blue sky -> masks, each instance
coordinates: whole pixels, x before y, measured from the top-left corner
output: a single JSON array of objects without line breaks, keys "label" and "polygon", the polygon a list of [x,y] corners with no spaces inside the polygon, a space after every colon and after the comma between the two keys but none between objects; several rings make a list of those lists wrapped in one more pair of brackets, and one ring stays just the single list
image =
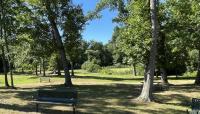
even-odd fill
[{"label": "blue sky", "polygon": [[[101,11],[102,17],[103,18],[93,20],[88,22],[88,23],[85,27],[85,29],[82,34],[84,39],[87,41],[93,40],[103,42],[104,44],[108,42],[111,38],[112,36],[113,30],[116,24],[112,22],[113,16],[114,18],[117,14],[117,12],[109,11],[108,9]],[[81,4],[85,14],[87,14],[88,11],[91,11],[95,9],[95,7],[99,0],[74,0],[73,2],[76,4]]]}]

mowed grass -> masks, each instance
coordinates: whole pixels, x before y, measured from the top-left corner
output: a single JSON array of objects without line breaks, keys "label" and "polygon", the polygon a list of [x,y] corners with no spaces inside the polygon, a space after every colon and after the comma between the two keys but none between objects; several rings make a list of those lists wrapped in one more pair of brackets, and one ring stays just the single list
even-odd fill
[{"label": "mowed grass", "polygon": [[[142,76],[124,75],[110,75],[95,73],[89,73],[83,70],[76,70],[75,72],[76,76],[72,80],[74,84],[74,88],[78,90],[79,103],[77,109],[78,114],[181,114],[186,113],[186,110],[190,108],[190,102],[193,97],[200,98],[200,90],[198,86],[193,86],[194,78],[190,77],[180,77],[176,79],[175,77],[170,77],[169,81],[172,85],[170,86],[169,90],[165,91],[154,91],[155,102],[149,103],[137,103],[134,99],[140,94],[142,85],[141,84],[142,80],[143,80]],[[35,113],[35,105],[29,101],[33,100],[32,96],[36,95],[36,90],[40,88],[63,88],[62,83],[63,85],[64,80],[63,76],[56,77],[52,77],[50,83],[39,83],[39,76],[29,75],[15,75],[14,77],[16,89],[3,89],[3,82],[4,78],[3,75],[0,75],[0,86],[2,87],[0,90],[0,114],[18,114]],[[40,108],[40,113],[53,114],[72,114],[72,110],[70,106],[46,105],[41,105]],[[155,79],[155,81],[159,81],[159,79]]]}]

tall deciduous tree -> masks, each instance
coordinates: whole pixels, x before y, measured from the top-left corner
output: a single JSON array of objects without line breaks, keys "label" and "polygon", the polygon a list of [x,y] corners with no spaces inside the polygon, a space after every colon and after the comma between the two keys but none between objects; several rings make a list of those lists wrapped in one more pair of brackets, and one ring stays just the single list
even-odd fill
[{"label": "tall deciduous tree", "polygon": [[68,58],[69,61],[70,59],[71,69],[71,76],[74,76],[74,66],[80,55],[82,39],[81,33],[85,24],[85,18],[81,7],[79,6],[74,6],[67,11],[65,12],[66,16],[67,14],[65,22],[63,26],[64,31],[64,35],[63,33],[65,40],[64,45],[66,52],[66,54]]},{"label": "tall deciduous tree", "polygon": [[156,59],[157,51],[157,46],[158,34],[159,30],[158,32],[159,27],[158,26],[157,9],[157,2],[159,1],[155,0],[150,0],[150,12],[151,16],[152,32],[152,47],[151,45],[149,60],[148,65],[145,72],[144,82],[142,91],[139,97],[138,98],[139,101],[145,102],[149,102],[153,100],[153,85],[154,75]]},{"label": "tall deciduous tree", "polygon": [[2,57],[4,69],[5,79],[5,85],[8,86],[9,86],[7,77],[7,73],[10,71],[11,81],[11,85],[14,89],[13,72],[12,74],[13,66],[13,56],[11,48],[13,45],[15,41],[18,29],[19,29],[18,24],[19,26],[19,22],[16,18],[20,12],[20,7],[21,9],[20,2],[21,1],[15,0],[1,0],[0,3],[0,9],[1,7],[0,13],[1,19],[0,23],[1,31],[1,43]]},{"label": "tall deciduous tree", "polygon": [[72,85],[72,83],[69,71],[68,65],[69,63],[67,59],[66,60],[66,55],[63,43],[57,26],[58,26],[56,22],[57,18],[56,12],[53,10],[57,10],[53,8],[56,8],[51,6],[54,6],[62,8],[67,7],[68,4],[69,6],[69,2],[68,0],[64,1],[59,1],[55,2],[47,0],[44,0],[45,5],[47,13],[48,19],[51,25],[52,29],[52,33],[56,40],[56,44],[61,57],[62,63],[64,68],[65,78],[65,86],[71,87]]}]

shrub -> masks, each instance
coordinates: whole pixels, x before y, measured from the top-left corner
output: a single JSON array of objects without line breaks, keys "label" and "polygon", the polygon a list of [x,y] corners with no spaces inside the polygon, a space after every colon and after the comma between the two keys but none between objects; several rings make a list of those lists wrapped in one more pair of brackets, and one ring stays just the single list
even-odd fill
[{"label": "shrub", "polygon": [[111,72],[113,71],[107,68],[103,68],[100,72],[100,73],[105,74],[112,75],[113,73]]},{"label": "shrub", "polygon": [[81,68],[88,71],[88,72],[92,72],[95,73],[99,71],[100,71],[101,67],[99,65],[92,62],[86,61],[86,62],[82,64]]},{"label": "shrub", "polygon": [[192,71],[194,72],[186,72],[182,75],[184,76],[189,77],[196,77],[197,71]]}]

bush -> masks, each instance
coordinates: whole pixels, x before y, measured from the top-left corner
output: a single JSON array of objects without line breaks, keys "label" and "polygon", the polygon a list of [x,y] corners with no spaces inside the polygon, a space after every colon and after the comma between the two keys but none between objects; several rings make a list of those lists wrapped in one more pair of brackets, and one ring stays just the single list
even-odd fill
[{"label": "bush", "polygon": [[99,71],[100,71],[101,67],[99,65],[92,62],[86,61],[86,62],[82,64],[81,68],[88,71],[88,72],[92,72],[95,73]]},{"label": "bush", "polygon": [[107,68],[103,68],[100,72],[100,73],[105,74],[112,75],[113,73],[111,72],[113,71]]},{"label": "bush", "polygon": [[189,77],[196,77],[197,71],[192,71],[194,72],[186,72],[182,75],[184,76]]}]

